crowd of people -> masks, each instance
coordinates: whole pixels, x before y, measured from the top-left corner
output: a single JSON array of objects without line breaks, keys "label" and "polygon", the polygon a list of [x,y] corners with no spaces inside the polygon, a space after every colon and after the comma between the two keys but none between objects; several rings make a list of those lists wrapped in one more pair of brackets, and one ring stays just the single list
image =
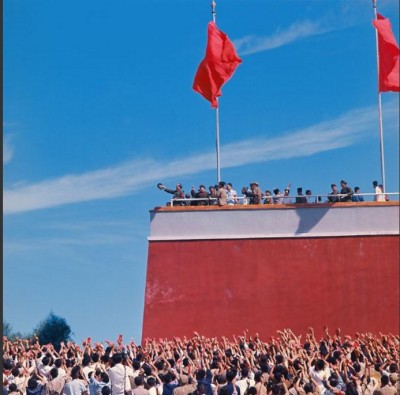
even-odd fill
[{"label": "crowd of people", "polygon": [[208,338],[195,333],[190,337],[166,339],[147,339],[141,346],[132,341],[125,345],[121,335],[116,342],[93,343],[89,337],[80,345],[70,341],[56,349],[52,344],[39,344],[38,339],[12,341],[3,337],[3,395],[18,395],[205,395],[399,395],[399,336],[391,334],[375,336],[367,333],[344,336],[338,328],[332,335],[326,326],[323,336],[316,338],[313,328],[309,328],[304,338],[289,329],[279,331],[267,341],[262,341],[258,334],[251,336],[247,330],[241,335],[231,338]]},{"label": "crowd of people", "polygon": [[[322,196],[314,195],[309,188],[303,195],[303,188],[298,186],[296,196],[290,196],[290,183],[285,187],[283,192],[278,188],[271,190],[262,191],[257,181],[251,182],[249,188],[243,186],[240,197],[232,184],[221,181],[216,185],[209,186],[208,191],[205,185],[200,185],[197,191],[193,185],[190,194],[185,194],[182,184],[178,183],[174,189],[166,188],[162,183],[156,184],[159,189],[173,195],[174,205],[194,205],[198,206],[213,205],[217,205],[222,206],[226,205],[247,204],[257,205],[258,204],[285,204],[318,203],[322,202]],[[331,184],[331,191],[326,196],[326,203],[351,202],[363,202],[364,198],[359,187],[351,188],[345,180],[340,180],[340,191],[335,183]],[[385,201],[389,200],[388,195],[384,193],[382,185],[379,185],[377,181],[373,181],[374,197],[374,201]]]}]

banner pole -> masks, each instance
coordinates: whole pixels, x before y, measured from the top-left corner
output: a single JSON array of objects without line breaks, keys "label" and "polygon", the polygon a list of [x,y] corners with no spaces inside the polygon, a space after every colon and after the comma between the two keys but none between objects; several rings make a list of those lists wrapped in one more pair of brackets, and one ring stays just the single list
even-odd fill
[{"label": "banner pole", "polygon": [[[382,106],[381,95],[379,88],[380,73],[379,66],[379,47],[378,32],[375,28],[376,42],[376,47],[377,69],[378,91],[378,103],[379,125],[380,149],[381,172],[383,191],[386,191],[385,171],[384,158],[383,130]],[[374,14],[376,21],[378,19],[377,15],[377,11],[376,0],[372,0],[373,4]]]},{"label": "banner pole", "polygon": [[[217,104],[217,106],[215,110],[216,118],[216,145],[217,167],[217,178],[218,184],[221,180],[220,161],[220,135],[219,114],[219,107],[218,98],[216,98]],[[211,5],[212,20],[215,24],[216,22],[216,4],[214,0],[212,0]]]}]

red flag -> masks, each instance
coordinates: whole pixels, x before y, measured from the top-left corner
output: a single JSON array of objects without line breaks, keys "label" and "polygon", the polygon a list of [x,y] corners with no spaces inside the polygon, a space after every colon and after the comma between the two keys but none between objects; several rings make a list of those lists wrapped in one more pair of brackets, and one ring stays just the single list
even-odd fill
[{"label": "red flag", "polygon": [[219,30],[214,22],[209,22],[208,27],[208,37],[206,53],[197,70],[193,84],[193,89],[202,95],[206,99],[211,102],[211,108],[218,108],[217,97],[222,96],[221,89],[222,85],[232,76],[236,68],[242,61],[238,56],[232,42],[231,42],[226,34]]},{"label": "red flag", "polygon": [[399,92],[400,88],[399,75],[400,71],[399,66],[399,61],[400,51],[391,28],[391,24],[389,19],[377,14],[378,20],[373,20],[373,24],[378,32],[378,43],[379,65],[379,92],[383,92],[392,91]]}]

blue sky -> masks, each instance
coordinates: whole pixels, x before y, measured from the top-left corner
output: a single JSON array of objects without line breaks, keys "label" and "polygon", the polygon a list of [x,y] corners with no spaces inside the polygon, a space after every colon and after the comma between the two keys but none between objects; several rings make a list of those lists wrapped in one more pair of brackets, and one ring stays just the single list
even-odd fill
[{"label": "blue sky", "polygon": [[[186,192],[203,182],[208,185],[216,183],[215,114],[209,103],[191,89],[193,78],[206,47],[206,28],[211,16],[209,0],[184,0],[52,1],[5,0],[3,4],[4,19],[3,162],[3,271],[4,319],[20,332],[28,332],[52,310],[67,319],[78,342],[89,335],[96,341],[114,338],[119,334],[139,341],[141,336],[149,226],[149,209],[165,203],[169,196],[155,188],[158,181],[170,186],[182,181]],[[217,24],[233,41],[243,61],[232,78],[223,88],[220,100],[221,166],[222,179],[233,184],[237,190],[257,179],[262,189],[283,188],[288,183],[323,194],[329,192],[331,183],[346,179],[351,187],[358,186],[365,192],[372,192],[372,181],[380,178],[375,35],[371,0],[217,0]],[[399,94],[390,92],[382,94],[387,191],[399,191]],[[397,39],[399,28],[399,5],[397,0],[378,0],[378,11],[390,19]]]}]

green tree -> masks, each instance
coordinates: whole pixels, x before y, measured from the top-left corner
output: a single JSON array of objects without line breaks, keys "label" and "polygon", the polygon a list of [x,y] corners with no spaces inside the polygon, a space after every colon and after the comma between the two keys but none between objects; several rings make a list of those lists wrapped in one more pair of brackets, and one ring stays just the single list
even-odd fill
[{"label": "green tree", "polygon": [[14,332],[12,325],[5,321],[3,321],[3,336],[5,336],[11,341],[15,341],[17,338],[24,339],[22,338],[26,339],[30,338],[30,335],[23,335],[19,332]]},{"label": "green tree", "polygon": [[61,342],[66,342],[71,339],[72,332],[70,327],[64,318],[56,315],[51,311],[47,317],[42,321],[38,325],[35,329],[34,332],[38,338],[40,344],[44,344],[51,343],[58,351]]}]

